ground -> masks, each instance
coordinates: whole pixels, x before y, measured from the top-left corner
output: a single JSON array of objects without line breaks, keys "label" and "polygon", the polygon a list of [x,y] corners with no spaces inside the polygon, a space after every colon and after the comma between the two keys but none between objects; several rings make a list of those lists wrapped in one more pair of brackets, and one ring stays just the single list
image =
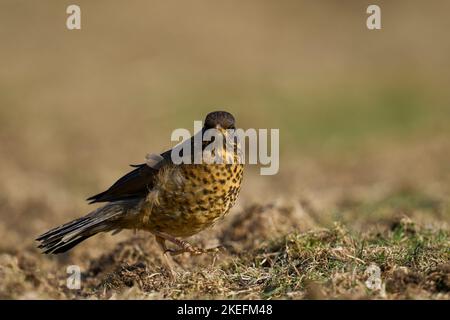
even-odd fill
[{"label": "ground", "polygon": [[[125,232],[116,236],[107,235],[94,237],[67,254],[56,256],[44,256],[34,247],[33,238],[40,232],[64,220],[65,216],[59,216],[59,208],[40,198],[17,204],[2,200],[2,211],[16,217],[2,223],[2,253],[0,257],[0,298],[57,298],[119,299],[126,298],[171,299],[223,298],[228,299],[308,299],[333,298],[355,299],[366,298],[395,299],[450,299],[450,243],[448,225],[448,175],[437,169],[438,164],[448,153],[444,142],[424,146],[405,148],[399,151],[385,150],[389,155],[362,160],[357,163],[337,164],[327,159],[316,159],[314,166],[308,165],[310,159],[298,160],[304,165],[297,170],[287,169],[292,183],[287,184],[284,174],[267,184],[266,178],[257,175],[250,169],[241,197],[241,201],[229,216],[212,228],[189,240],[193,243],[205,247],[224,246],[218,254],[192,257],[187,254],[176,258],[179,265],[177,279],[171,280],[163,265],[158,247],[152,236],[143,232]],[[79,265],[82,272],[81,290],[70,290],[66,285],[68,275],[66,268],[70,265]],[[366,283],[370,278],[372,268],[379,269],[381,283],[372,287]],[[412,166],[403,160],[406,155],[421,162],[421,170],[410,171]],[[386,177],[375,184],[373,178],[381,174]],[[378,167],[365,167],[374,161],[380,161]],[[434,152],[436,157],[430,158],[423,151]],[[411,185],[411,180],[421,187],[421,191]],[[264,195],[264,201],[250,200]],[[279,192],[267,193],[272,187]]]}]

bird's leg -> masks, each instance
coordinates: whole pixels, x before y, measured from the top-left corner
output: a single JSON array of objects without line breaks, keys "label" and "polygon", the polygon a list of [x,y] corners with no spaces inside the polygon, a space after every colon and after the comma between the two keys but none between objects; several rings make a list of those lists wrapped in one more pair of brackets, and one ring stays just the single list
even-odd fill
[{"label": "bird's leg", "polygon": [[210,253],[218,253],[220,250],[221,246],[216,247],[212,248],[205,249],[194,247],[187,243],[190,247],[191,248],[183,248],[176,250],[171,250],[169,249],[168,251],[172,257],[173,256],[178,255],[183,253],[188,252],[194,255],[198,255]]},{"label": "bird's leg", "polygon": [[179,247],[181,248],[177,250],[172,250],[168,249],[164,252],[169,252],[172,256],[181,254],[187,252],[194,255],[198,255],[206,253],[216,253],[220,250],[217,248],[207,249],[203,249],[195,247],[194,247],[186,241],[179,239],[176,238],[168,234],[157,231],[154,231],[155,236],[162,238],[173,243]]},{"label": "bird's leg", "polygon": [[171,256],[174,256],[188,252],[189,253],[193,255],[210,254],[208,253],[217,254],[220,250],[222,248],[224,247],[220,246],[215,247],[206,249],[195,247],[192,246],[192,245],[185,241],[177,239],[180,243],[176,243],[182,248],[176,250],[168,249],[168,253],[169,252]]},{"label": "bird's leg", "polygon": [[159,236],[155,235],[156,240],[161,249],[163,253],[164,260],[168,269],[170,278],[174,281],[176,277],[176,273],[174,270],[174,262],[171,257],[168,253],[168,249],[165,243],[166,239],[163,238]]},{"label": "bird's leg", "polygon": [[153,232],[157,238],[160,238],[171,242],[181,248],[177,250],[166,249],[168,248],[166,246],[165,251],[165,253],[169,253],[172,255],[177,255],[186,252],[188,252],[192,254],[202,254],[201,250],[194,247],[190,244],[184,240],[178,239],[168,234],[161,232],[157,231],[153,231]]}]

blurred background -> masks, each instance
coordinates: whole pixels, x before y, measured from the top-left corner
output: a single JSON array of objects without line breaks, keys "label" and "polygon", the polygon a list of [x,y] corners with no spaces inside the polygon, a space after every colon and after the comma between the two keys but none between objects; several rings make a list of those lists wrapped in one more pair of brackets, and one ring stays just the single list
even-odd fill
[{"label": "blurred background", "polygon": [[[128,164],[142,162],[146,153],[163,151],[171,147],[170,134],[175,127],[192,129],[193,121],[203,119],[207,112],[221,108],[232,112],[242,128],[280,128],[281,171],[275,176],[259,176],[257,167],[248,167],[237,212],[248,205],[270,202],[289,202],[307,212],[315,224],[326,225],[338,220],[360,229],[400,214],[444,226],[449,221],[450,165],[449,117],[450,113],[450,39],[450,1],[259,1],[48,1],[1,0],[0,5],[0,193],[0,251],[13,251],[21,247],[34,248],[33,238],[49,228],[92,210],[83,199],[103,190],[129,169]],[[371,31],[366,28],[366,7],[378,3],[382,12],[382,30]],[[66,30],[66,7],[74,3],[81,7],[82,30]]]}]

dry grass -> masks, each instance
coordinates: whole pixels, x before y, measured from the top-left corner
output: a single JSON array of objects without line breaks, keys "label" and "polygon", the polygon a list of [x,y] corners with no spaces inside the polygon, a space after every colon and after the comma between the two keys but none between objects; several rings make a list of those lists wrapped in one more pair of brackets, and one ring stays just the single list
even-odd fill
[{"label": "dry grass", "polygon": [[[394,178],[375,188],[370,173],[339,161],[340,165],[327,166],[318,158],[316,170],[307,166],[292,172],[304,177],[303,181],[297,180],[280,194],[274,193],[263,202],[251,200],[284,185],[284,176],[275,178],[269,183],[251,172],[247,175],[240,203],[230,216],[214,227],[190,240],[206,248],[222,244],[227,249],[216,256],[191,257],[187,255],[175,258],[180,266],[178,279],[172,283],[164,269],[158,247],[150,234],[126,232],[114,237],[108,235],[95,237],[68,253],[60,256],[42,256],[33,246],[32,237],[53,224],[52,220],[63,220],[55,210],[60,210],[58,203],[36,200],[14,207],[3,200],[2,211],[13,213],[14,218],[3,221],[4,236],[0,261],[0,273],[3,280],[0,286],[1,298],[68,298],[125,299],[131,298],[174,299],[220,298],[233,299],[314,299],[318,298],[449,299],[449,276],[450,246],[448,222],[448,175],[429,176],[443,158],[430,159],[423,153],[415,158],[423,164],[422,172],[415,172],[414,181],[405,182],[399,169],[391,166],[396,162],[384,163],[380,169]],[[66,266],[79,264],[83,272],[81,290],[69,290],[66,286]],[[381,269],[382,290],[371,290],[364,284],[368,277],[366,270],[373,263]],[[403,148],[397,157],[412,156],[416,148]],[[321,175],[334,180],[333,184],[321,182]],[[335,189],[334,184],[347,188],[344,193]],[[440,150],[444,150],[446,145],[440,144]]]},{"label": "dry grass", "polygon": [[[146,236],[135,236],[118,244],[114,249],[96,258],[90,259],[82,275],[82,290],[69,290],[65,285],[65,266],[69,264],[68,258],[46,260],[29,252],[1,255],[0,272],[3,280],[0,289],[3,298],[76,298],[113,299],[196,299],[200,298],[245,299],[316,299],[333,298],[356,299],[378,298],[387,299],[450,299],[449,231],[419,227],[408,219],[392,222],[392,227],[381,232],[353,233],[339,225],[329,229],[321,229],[303,233],[293,232],[264,241],[252,234],[248,240],[238,242],[236,246],[248,245],[249,249],[236,252],[232,249],[213,257],[190,258],[182,257],[176,260],[185,268],[179,271],[178,277],[173,283],[168,277],[157,254],[158,247]],[[373,263],[381,269],[382,288],[371,290],[364,284],[368,279],[367,268]],[[233,222],[240,219],[237,215]],[[256,240],[260,245],[254,246]]]}]

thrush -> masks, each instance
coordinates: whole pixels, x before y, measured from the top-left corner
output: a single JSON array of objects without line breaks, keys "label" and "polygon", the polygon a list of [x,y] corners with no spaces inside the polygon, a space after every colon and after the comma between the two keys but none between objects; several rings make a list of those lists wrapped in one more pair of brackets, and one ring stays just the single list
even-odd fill
[{"label": "thrush", "polygon": [[[214,163],[210,161],[192,164],[188,163],[175,163],[172,159],[172,150],[147,157],[147,161],[143,164],[133,165],[134,169],[116,181],[108,190],[86,199],[91,203],[107,203],[101,207],[80,218],[50,230],[37,238],[40,248],[47,254],[57,254],[65,252],[98,233],[112,231],[114,234],[124,229],[146,230],[154,235],[166,258],[169,268],[173,272],[168,256],[188,252],[192,254],[201,254],[209,251],[193,246],[183,239],[193,235],[213,225],[227,214],[235,203],[239,193],[243,176],[243,165],[239,160],[240,145],[237,139],[232,139],[232,148],[227,148],[226,143],[220,144],[214,155],[226,160]],[[210,112],[206,117],[200,135],[211,129],[216,130],[227,142],[230,131],[235,130],[235,119],[230,113],[222,111]],[[203,141],[200,150],[205,153],[208,144]],[[169,250],[166,242],[174,243],[176,249]],[[194,136],[187,142],[194,147]],[[230,157],[234,160],[229,163],[226,159]],[[196,155],[192,152],[191,160]]]}]

